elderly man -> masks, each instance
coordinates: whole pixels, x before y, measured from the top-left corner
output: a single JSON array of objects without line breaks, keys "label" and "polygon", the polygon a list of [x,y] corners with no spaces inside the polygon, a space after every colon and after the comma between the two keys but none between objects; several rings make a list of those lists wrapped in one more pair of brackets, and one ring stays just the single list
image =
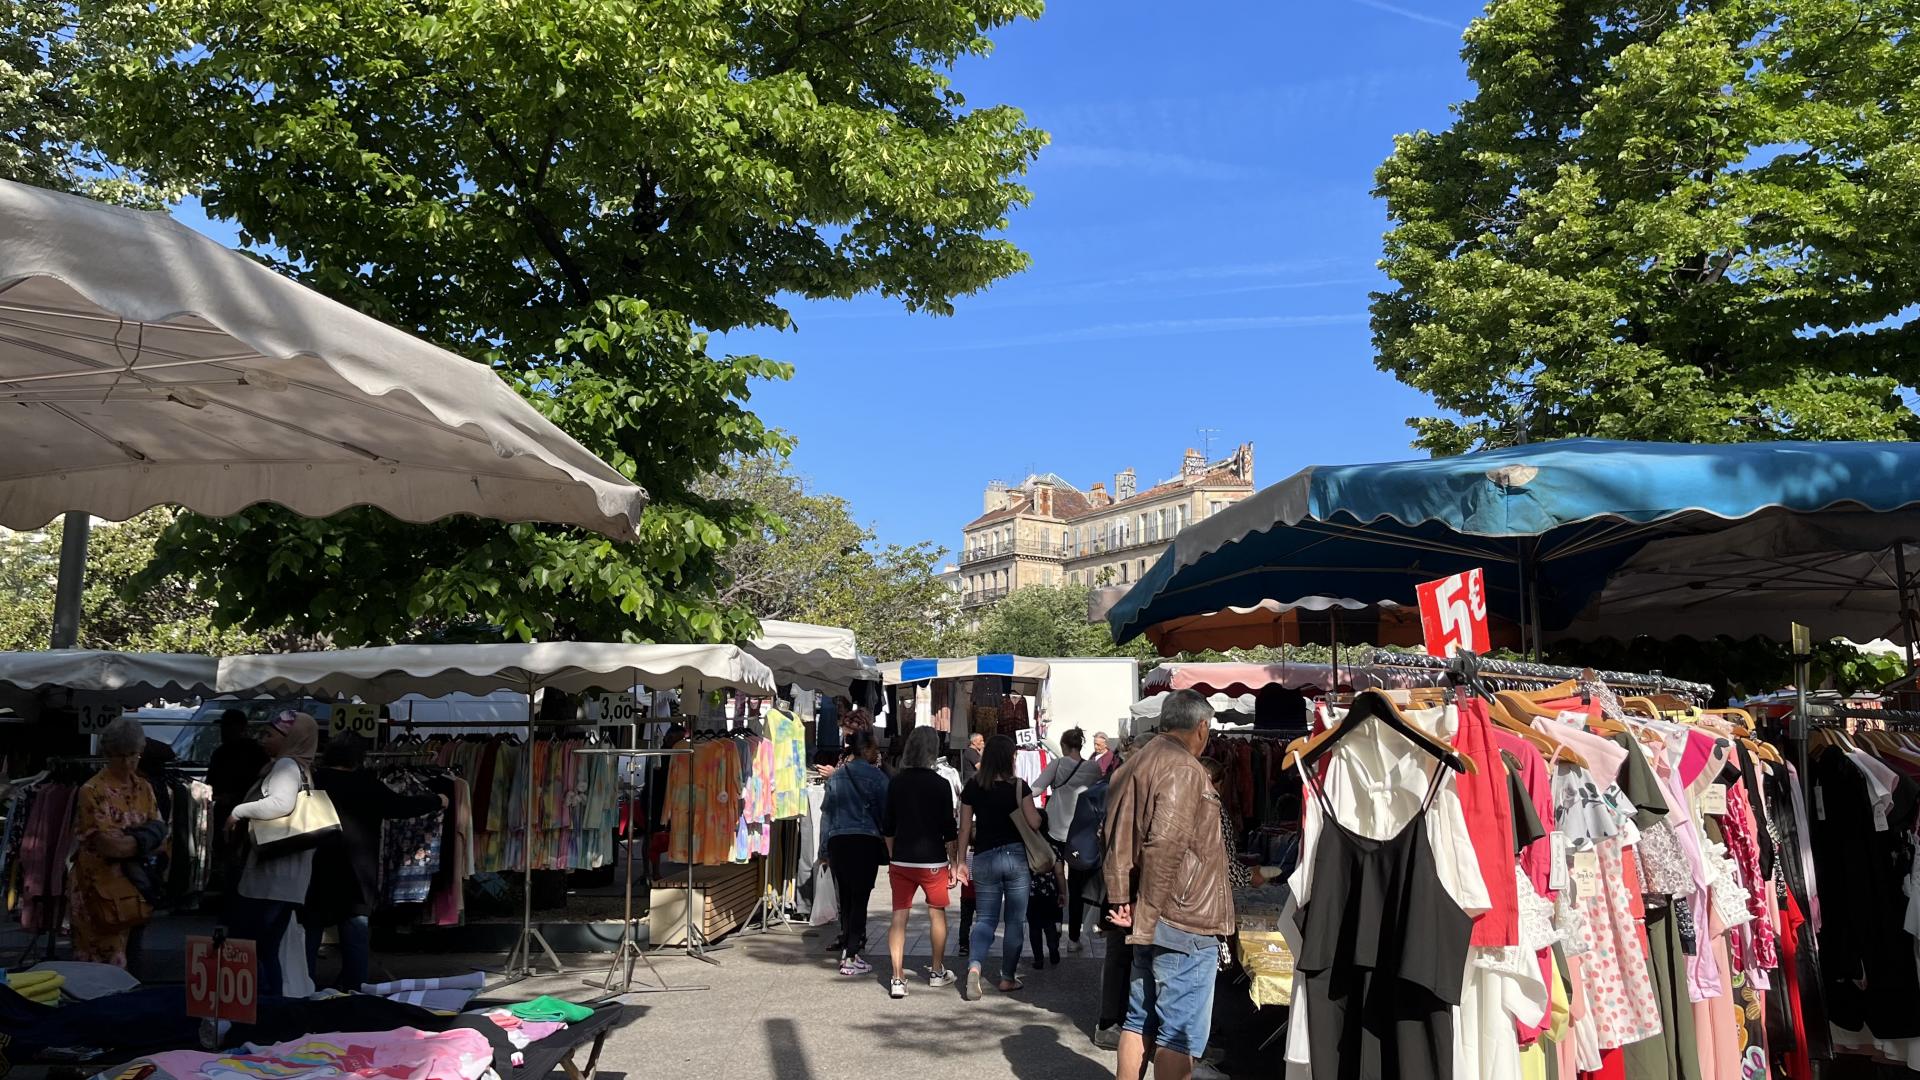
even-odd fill
[{"label": "elderly man", "polygon": [[1205,748],[1213,712],[1205,698],[1192,690],[1172,693],[1159,717],[1159,733],[1115,772],[1109,792],[1103,870],[1113,926],[1124,928],[1133,951],[1126,1016],[1119,1039],[1116,1080],[1140,1080],[1151,1048],[1155,1080],[1187,1080],[1207,1046],[1220,941],[1234,929],[1233,901],[1229,887],[1226,850],[1221,841],[1219,799],[1197,755]]}]

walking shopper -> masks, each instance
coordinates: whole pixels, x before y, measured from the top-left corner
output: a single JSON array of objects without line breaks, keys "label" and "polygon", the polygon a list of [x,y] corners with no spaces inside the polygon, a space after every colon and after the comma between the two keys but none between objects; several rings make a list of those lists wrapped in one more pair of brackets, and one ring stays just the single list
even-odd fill
[{"label": "walking shopper", "polygon": [[[257,782],[269,762],[269,756],[250,732],[246,714],[238,709],[226,709],[219,719],[221,741],[209,757],[206,780],[212,790],[212,822],[224,822]],[[212,841],[211,872],[220,890],[230,893],[237,881],[244,852],[231,842],[225,830],[215,829]]]},{"label": "walking shopper", "polygon": [[1204,697],[1187,689],[1170,694],[1159,721],[1160,734],[1128,762],[1109,794],[1104,874],[1112,906],[1109,919],[1126,930],[1134,952],[1127,1013],[1119,1043],[1117,1080],[1140,1080],[1151,1046],[1155,1080],[1188,1080],[1208,1041],[1220,941],[1234,929],[1233,900],[1229,890],[1226,851],[1220,835],[1219,800],[1197,755],[1205,746],[1213,713]]},{"label": "walking shopper", "polygon": [[[959,936],[959,954],[964,957],[971,954],[971,933],[975,919],[977,904],[977,892],[970,878],[963,878],[961,897],[961,926]],[[984,735],[976,731],[969,738],[968,746],[962,751],[960,776],[962,785],[971,782],[978,773],[986,740]],[[961,854],[971,869],[971,853],[963,846]]]},{"label": "walking shopper", "polygon": [[135,881],[151,882],[141,863],[164,845],[168,833],[159,813],[151,784],[137,771],[146,740],[140,722],[125,715],[111,722],[99,737],[99,748],[108,765],[79,788],[73,828],[76,847],[67,888],[75,960],[127,967],[130,933],[150,921],[154,906]]},{"label": "walking shopper", "polygon": [[1023,988],[1015,976],[1022,947],[1031,879],[1026,849],[1012,816],[1019,813],[1029,828],[1040,831],[1042,821],[1027,784],[1015,775],[1015,744],[1009,736],[997,735],[985,742],[979,774],[962,789],[958,843],[973,854],[970,874],[977,891],[977,921],[972,928],[968,972],[963,997],[978,1001],[982,995],[982,967],[997,928],[1002,929],[1002,966],[996,989],[1006,994]]},{"label": "walking shopper", "polygon": [[1103,733],[1097,733],[1094,737],[1094,747],[1093,760],[1100,769],[1103,775],[1110,775],[1120,763],[1120,757],[1117,751],[1111,748],[1108,736]]},{"label": "walking shopper", "polygon": [[963,785],[972,780],[979,770],[986,737],[977,731],[970,736],[967,747],[962,751],[960,772]]},{"label": "walking shopper", "polygon": [[[1080,728],[1072,728],[1061,734],[1060,741],[1063,756],[1055,759],[1042,774],[1035,786],[1038,791],[1051,793],[1045,809],[1048,836],[1055,849],[1060,876],[1065,876],[1068,868],[1067,843],[1081,793],[1103,777],[1097,765],[1082,756],[1086,736]],[[1073,883],[1056,881],[1053,890],[1053,907],[1060,908],[1061,885],[1066,887],[1070,946],[1077,951],[1080,946],[1081,928],[1084,921],[1084,906]],[[1051,921],[1054,959],[1057,965],[1058,924],[1062,913],[1056,912]],[[1036,882],[1034,899],[1039,900],[1041,883]],[[1036,961],[1041,954],[1036,941],[1035,949]]]},{"label": "walking shopper", "polygon": [[331,739],[314,778],[314,787],[329,794],[341,823],[341,832],[318,847],[301,921],[306,930],[308,966],[318,987],[317,964],[321,938],[327,926],[337,929],[342,970],[334,986],[352,993],[369,981],[369,917],[378,900],[382,821],[424,816],[446,808],[447,796],[435,794],[405,795],[394,791],[364,767],[366,742],[350,732]]},{"label": "walking shopper", "polygon": [[957,979],[944,963],[947,929],[946,911],[954,878],[958,836],[954,789],[935,767],[940,758],[939,734],[930,726],[914,727],[905,741],[901,769],[889,786],[883,825],[888,847],[892,910],[888,941],[892,970],[890,996],[896,999],[907,997],[904,956],[908,920],[916,892],[926,896],[932,957],[928,971],[928,984],[936,989],[952,985]]},{"label": "walking shopper", "polygon": [[[258,992],[262,996],[280,996],[283,988],[282,941],[296,909],[304,904],[310,884],[315,851],[311,848],[264,858],[250,843],[235,896],[231,898],[229,920],[234,937],[255,940],[260,971]],[[225,823],[229,832],[238,834],[243,822],[287,817],[294,811],[300,790],[310,784],[318,738],[316,720],[305,712],[283,711],[271,722],[261,742],[272,760],[254,789],[253,798],[234,807]]]},{"label": "walking shopper", "polygon": [[847,760],[827,779],[822,807],[822,833],[836,890],[842,936],[839,972],[844,976],[864,975],[872,969],[861,955],[867,947],[867,908],[879,868],[889,860],[882,830],[890,781],[877,764],[880,749],[870,728],[850,732],[847,738]]}]

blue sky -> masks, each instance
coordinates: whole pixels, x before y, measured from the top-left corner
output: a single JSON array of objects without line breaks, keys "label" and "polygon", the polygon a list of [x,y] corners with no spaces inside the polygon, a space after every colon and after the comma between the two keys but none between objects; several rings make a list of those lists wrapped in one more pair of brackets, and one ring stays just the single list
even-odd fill
[{"label": "blue sky", "polygon": [[[821,490],[844,496],[887,543],[930,539],[954,549],[987,481],[1051,470],[1083,488],[1131,465],[1144,485],[1174,474],[1183,448],[1200,445],[1210,427],[1216,456],[1240,441],[1255,442],[1258,481],[1272,484],[1305,465],[1413,457],[1404,418],[1430,411],[1427,400],[1372,366],[1366,295],[1384,281],[1375,267],[1386,216],[1368,191],[1395,133],[1445,126],[1448,106],[1471,93],[1459,56],[1459,33],[1481,8],[1470,0],[1327,0],[1323,3],[1221,2],[1183,7],[1137,0],[1053,0],[1045,18],[1001,31],[994,56],[964,64],[955,79],[972,104],[1013,103],[1053,139],[1028,177],[1034,203],[1013,215],[1007,234],[1034,257],[1030,271],[960,302],[953,318],[910,315],[882,298],[798,305],[794,329],[727,335],[715,349],[760,353],[797,364],[794,381],[758,388],[754,408],[800,440],[794,463]],[[234,231],[185,207],[180,216],[231,243]]]},{"label": "blue sky", "polygon": [[1414,457],[1404,418],[1429,411],[1427,399],[1374,368],[1366,318],[1386,215],[1368,191],[1396,133],[1446,125],[1449,104],[1469,96],[1458,35],[1481,8],[1469,0],[1328,0],[1324,3],[1224,2],[1191,7],[1125,0],[1053,0],[1045,17],[1001,31],[994,56],[962,66],[955,81],[973,104],[1014,103],[1053,138],[1027,179],[1035,199],[1012,217],[1008,234],[1034,257],[1030,271],[959,303],[953,318],[909,315],[880,298],[799,306],[794,331],[730,335],[723,346],[794,361],[795,380],[755,392],[760,414],[799,437],[796,466],[822,489],[841,495],[890,542],[932,539],[957,549],[959,526],[978,512],[985,482],[1053,470],[1082,488],[1131,465],[1145,484],[1174,474],[1182,451],[1214,427],[1214,451],[1253,440],[1258,481],[1272,484],[1306,465]]}]

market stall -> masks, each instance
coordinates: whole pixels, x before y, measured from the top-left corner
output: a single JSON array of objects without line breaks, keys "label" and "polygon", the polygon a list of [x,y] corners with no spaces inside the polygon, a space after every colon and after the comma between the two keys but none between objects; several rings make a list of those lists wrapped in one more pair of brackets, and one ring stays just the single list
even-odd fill
[{"label": "market stall", "polygon": [[[454,646],[422,645],[222,658],[218,673],[219,688],[252,687],[283,693],[317,693],[381,703],[411,692],[432,695],[513,690],[529,695],[524,746],[451,740],[432,747],[432,757],[441,766],[456,765],[471,782],[492,774],[495,792],[476,791],[474,826],[477,867],[516,868],[530,875],[523,902],[521,934],[507,965],[511,975],[532,974],[536,945],[556,971],[560,962],[543,933],[533,923],[532,871],[604,865],[613,858],[618,776],[615,756],[589,756],[587,830],[572,828],[574,752],[596,749],[584,740],[539,740],[543,691],[577,695],[595,691],[629,693],[639,685],[681,686],[692,701],[701,701],[709,690],[740,689],[771,696],[775,689],[771,671],[737,647],[726,645],[633,645],[581,642]],[[692,777],[678,761],[668,785],[691,793]],[[557,729],[597,727],[597,722],[569,714],[550,725]],[[685,811],[709,811],[715,799],[695,801],[688,795]],[[542,817],[542,806],[555,806],[542,787],[560,799],[561,814]],[[496,791],[501,777],[515,777],[504,799]],[[716,720],[708,714],[690,714],[695,725]],[[524,817],[515,819],[510,807],[516,801],[524,806]],[[728,799],[724,806],[739,817],[737,801]],[[632,726],[632,715],[614,722]]]},{"label": "market stall", "polygon": [[[1319,735],[1262,749],[1258,739],[1215,738],[1234,781],[1224,800],[1263,812],[1275,766],[1303,780],[1293,805],[1270,813],[1300,818],[1294,855],[1248,837],[1249,859],[1282,857],[1283,883],[1253,890],[1241,945],[1255,1000],[1290,1005],[1291,1017],[1269,1048],[1293,1069],[1328,1075],[1349,1053],[1376,1054],[1381,1075],[1607,1075],[1642,1080],[1676,1075],[1809,1077],[1826,1061],[1920,1068],[1920,963],[1910,882],[1920,876],[1920,737],[1902,714],[1801,716],[1806,743],[1742,710],[1706,708],[1705,687],[1644,675],[1372,653],[1363,663],[1442,684],[1333,694],[1317,711]],[[1110,615],[1118,641],[1161,627],[1233,636],[1249,608],[1332,595],[1367,603],[1413,604],[1416,583],[1484,568],[1489,609],[1524,626],[1528,645],[1589,634],[1787,636],[1796,620],[1825,635],[1910,641],[1920,456],[1912,445],[1782,444],[1706,447],[1579,441],[1432,461],[1310,470],[1190,528]],[[1342,947],[1363,926],[1381,955],[1408,958],[1441,978],[1399,985],[1399,1031],[1432,1034],[1387,1044],[1318,1006],[1343,993],[1328,981],[1358,964]],[[1377,879],[1348,853],[1415,835],[1445,877]],[[1344,662],[1326,685],[1359,684]]]},{"label": "market stall", "polygon": [[1032,728],[1046,709],[1046,690],[1050,667],[1048,661],[1006,654],[960,658],[903,660],[879,665],[881,677],[893,700],[900,733],[926,723],[947,735],[950,748],[964,747],[972,733],[1012,735]]}]

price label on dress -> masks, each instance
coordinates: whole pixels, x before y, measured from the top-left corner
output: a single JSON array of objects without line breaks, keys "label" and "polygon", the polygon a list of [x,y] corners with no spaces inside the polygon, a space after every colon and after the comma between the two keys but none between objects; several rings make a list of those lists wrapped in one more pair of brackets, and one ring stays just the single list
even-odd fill
[{"label": "price label on dress", "polygon": [[101,699],[79,698],[75,704],[78,733],[84,735],[93,735],[101,733],[116,719],[122,714],[123,710],[119,704]]},{"label": "price label on dress", "polygon": [[185,940],[187,1011],[189,1016],[251,1024],[257,1022],[258,966],[256,942],[243,939],[225,939],[217,950],[212,937],[191,935]]},{"label": "price label on dress", "polygon": [[379,707],[371,704],[357,703],[341,703],[332,706],[329,729],[333,735],[350,734],[370,740],[376,737],[379,717]]},{"label": "price label on dress", "polygon": [[1556,891],[1563,890],[1569,887],[1568,869],[1569,853],[1567,835],[1561,832],[1555,831],[1549,834],[1550,853],[1549,870],[1549,887]]},{"label": "price label on dress", "polygon": [[601,693],[595,699],[597,706],[600,725],[632,726],[636,721],[638,716],[638,704],[632,693]]},{"label": "price label on dress", "polygon": [[1573,876],[1576,895],[1581,898],[1597,895],[1600,887],[1600,869],[1597,851],[1577,851],[1573,857]]},{"label": "price label on dress", "polygon": [[1725,785],[1716,783],[1708,786],[1702,793],[1699,799],[1699,811],[1705,815],[1719,816],[1727,814],[1727,789]]}]

